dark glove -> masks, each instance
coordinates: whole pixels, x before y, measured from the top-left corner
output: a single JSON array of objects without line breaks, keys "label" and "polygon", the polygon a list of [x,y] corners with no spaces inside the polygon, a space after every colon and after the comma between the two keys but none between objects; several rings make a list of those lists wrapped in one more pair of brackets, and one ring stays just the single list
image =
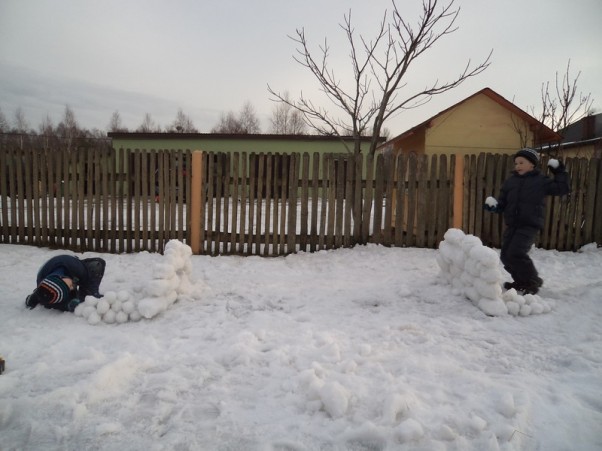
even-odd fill
[{"label": "dark glove", "polygon": [[550,159],[548,163],[548,166],[551,172],[555,175],[559,173],[565,172],[565,166],[562,161],[555,159]]},{"label": "dark glove", "polygon": [[27,308],[31,309],[30,310],[35,308],[38,304],[37,298],[35,296],[31,295],[28,295],[25,302]]},{"label": "dark glove", "polygon": [[70,312],[74,312],[75,308],[83,301],[81,301],[77,298],[73,298],[68,304],[68,309]]}]

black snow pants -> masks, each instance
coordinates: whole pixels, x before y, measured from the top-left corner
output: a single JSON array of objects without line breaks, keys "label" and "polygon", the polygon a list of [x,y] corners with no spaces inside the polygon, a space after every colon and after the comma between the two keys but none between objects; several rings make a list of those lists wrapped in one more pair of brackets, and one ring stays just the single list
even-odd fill
[{"label": "black snow pants", "polygon": [[515,282],[524,286],[533,284],[538,278],[538,273],[531,259],[528,254],[534,242],[539,229],[532,227],[509,227],[504,231],[500,258],[505,268],[510,274]]}]

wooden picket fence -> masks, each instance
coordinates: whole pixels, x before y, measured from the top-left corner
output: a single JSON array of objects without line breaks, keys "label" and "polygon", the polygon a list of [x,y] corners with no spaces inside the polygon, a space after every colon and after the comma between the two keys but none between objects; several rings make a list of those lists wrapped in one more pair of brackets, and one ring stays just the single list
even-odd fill
[{"label": "wooden picket fence", "polygon": [[[302,251],[311,252],[373,242],[384,246],[436,248],[446,230],[453,226],[480,237],[487,246],[499,247],[503,224],[500,216],[485,213],[482,208],[485,196],[497,194],[512,165],[511,156],[482,154],[458,158],[443,155],[429,157],[412,155],[400,157],[304,154],[222,153],[179,151],[92,149],[83,151],[37,150],[2,147],[0,151],[0,242],[68,249],[78,252],[161,252],[169,239],[177,239],[190,244],[195,252],[212,255],[226,254],[276,256]],[[572,181],[571,196],[549,199],[546,224],[538,245],[546,249],[575,250],[588,243],[602,243],[602,173],[600,160],[571,159],[566,162]]]}]

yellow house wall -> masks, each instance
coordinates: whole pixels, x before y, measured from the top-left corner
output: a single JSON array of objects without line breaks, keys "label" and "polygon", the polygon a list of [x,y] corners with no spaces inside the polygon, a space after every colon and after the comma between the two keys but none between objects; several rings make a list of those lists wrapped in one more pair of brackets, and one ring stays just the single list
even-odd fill
[{"label": "yellow house wall", "polygon": [[[516,130],[513,121],[518,122],[523,129],[529,130],[526,123],[496,102],[485,95],[478,95],[464,102],[433,120],[431,127],[427,128],[425,134],[425,154],[473,154],[482,152],[491,153],[513,153],[522,147],[520,136]],[[534,136],[528,131],[527,145],[531,145]]]}]

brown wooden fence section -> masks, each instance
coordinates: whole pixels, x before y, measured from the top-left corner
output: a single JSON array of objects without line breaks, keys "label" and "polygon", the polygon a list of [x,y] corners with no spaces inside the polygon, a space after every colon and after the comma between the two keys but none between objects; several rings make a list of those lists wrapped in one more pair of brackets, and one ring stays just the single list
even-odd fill
[{"label": "brown wooden fence section", "polygon": [[[498,195],[501,184],[512,168],[511,156],[483,154],[467,156],[458,160],[453,156],[401,156],[394,158],[349,155],[212,153],[208,152],[90,149],[83,151],[27,150],[5,147],[0,148],[0,242],[70,249],[79,252],[161,252],[167,240],[175,238],[188,243],[200,252],[212,255],[229,254],[275,256],[301,251],[311,252],[366,243],[399,246],[436,248],[446,230],[455,225],[479,237],[489,246],[499,247],[503,226],[500,216],[483,212],[482,207],[486,195]],[[566,163],[572,179],[571,196],[549,199],[546,225],[538,244],[546,249],[573,250],[592,242],[602,243],[602,160],[569,159]]]}]

